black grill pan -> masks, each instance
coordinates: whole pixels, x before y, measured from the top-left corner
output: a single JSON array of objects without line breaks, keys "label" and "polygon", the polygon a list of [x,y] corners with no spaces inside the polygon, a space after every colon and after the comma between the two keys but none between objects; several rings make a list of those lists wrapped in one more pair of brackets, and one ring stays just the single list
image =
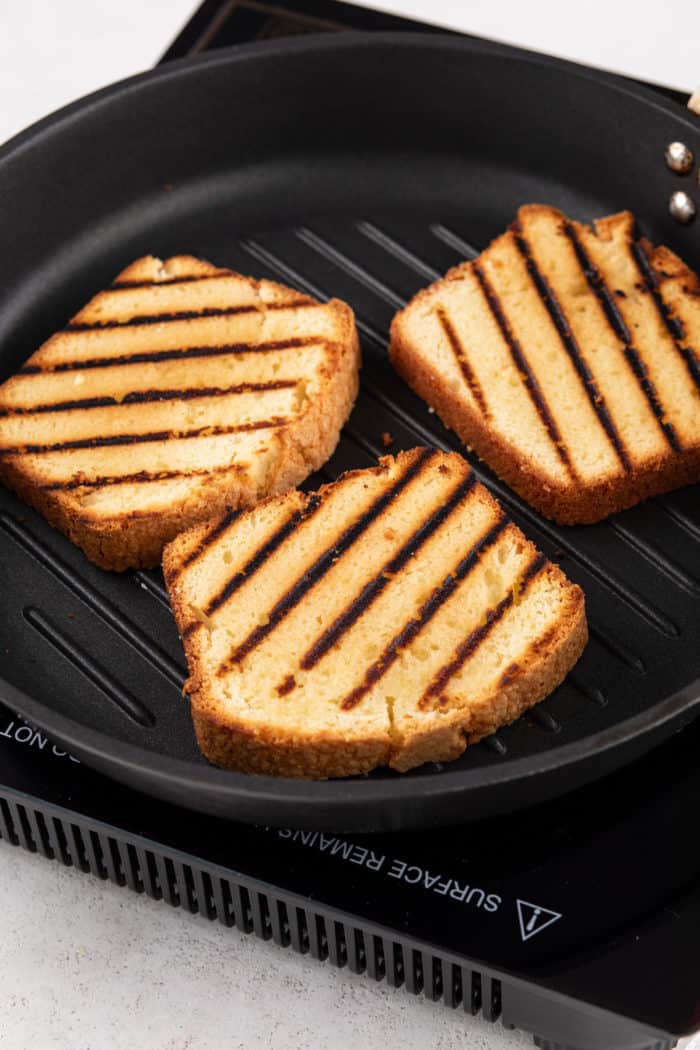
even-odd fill
[{"label": "black grill pan", "polygon": [[[501,46],[437,35],[346,34],[252,46],[187,60],[109,88],[41,122],[0,150],[0,203],[5,249],[0,260],[0,364],[4,377],[136,255],[192,252],[255,275],[276,277],[318,295],[345,297],[356,309],[364,347],[363,392],[333,458],[311,485],[374,460],[388,431],[396,449],[416,445],[459,446],[393,373],[386,358],[387,329],[393,313],[414,291],[500,233],[524,201],[550,202],[584,221],[629,206],[653,241],[669,244],[697,268],[700,263],[697,229],[679,227],[667,216],[667,196],[682,183],[662,163],[665,144],[681,138],[700,156],[699,129],[678,105],[615,78]],[[445,768],[429,765],[401,777],[388,771],[338,782],[312,783],[230,774],[210,767],[197,753],[186,700],[182,699],[183,655],[158,572],[102,573],[38,516],[4,491],[0,494],[0,581],[2,694],[7,704],[98,769],[141,789],[191,808],[250,821],[364,830],[453,822],[522,806],[603,775],[685,725],[700,708],[700,503],[697,486],[655,499],[597,526],[560,529],[540,517],[477,463],[475,467],[525,532],[586,591],[592,641],[563,687],[536,709]]]}]

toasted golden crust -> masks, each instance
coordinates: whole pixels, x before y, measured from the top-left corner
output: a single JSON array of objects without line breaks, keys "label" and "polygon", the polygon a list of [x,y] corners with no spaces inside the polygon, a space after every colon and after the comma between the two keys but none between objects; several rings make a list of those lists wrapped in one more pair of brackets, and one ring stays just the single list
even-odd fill
[{"label": "toasted golden crust", "polygon": [[[330,457],[357,395],[360,348],[351,308],[336,299],[325,305],[274,282],[248,279],[186,255],[164,262],[146,256],[127,267],[108,290],[95,297],[62,332],[50,338],[0,390],[0,480],[41,513],[101,567],[114,570],[159,565],[164,545],[184,530],[231,507],[246,507],[298,484]],[[271,424],[260,427],[255,416],[265,421],[263,395],[273,403]],[[226,414],[225,404],[246,403],[239,417]],[[153,433],[153,440],[131,439],[134,429]],[[274,340],[262,343],[263,353],[253,353],[267,328]],[[129,315],[155,312],[136,325]],[[99,434],[93,449],[91,427]]]},{"label": "toasted golden crust", "polygon": [[200,749],[214,764],[247,772],[310,778],[351,776],[387,764],[402,772],[424,762],[455,759],[468,745],[513,719],[552,692],[581,654],[587,638],[583,593],[524,538],[458,455],[417,449],[381,460],[379,467],[352,472],[309,496],[295,491],[265,501],[239,517],[216,520],[179,536],[164,550],[164,575],[187,657],[193,720]]},{"label": "toasted golden crust", "polygon": [[312,735],[302,730],[282,736],[276,727],[261,727],[253,731],[244,721],[222,722],[216,711],[208,711],[198,695],[191,694],[193,723],[198,744],[202,752],[211,763],[223,768],[252,774],[281,776],[302,779],[329,779],[363,774],[377,767],[390,764],[390,748],[386,739],[382,736],[375,740],[350,741],[340,748],[336,735],[328,737],[321,733]]},{"label": "toasted golden crust", "polygon": [[[651,496],[700,480],[700,371],[697,348],[700,343],[700,281],[669,249],[634,240],[634,217],[628,212],[597,221],[595,231],[546,206],[521,207],[516,224],[475,260],[452,268],[444,278],[422,291],[393,319],[389,354],[394,368],[456,434],[520,495],[545,515],[563,524],[593,523]],[[488,357],[500,353],[500,367],[489,370]],[[451,328],[441,332],[433,317],[438,316]],[[450,354],[461,355],[461,376]]]},{"label": "toasted golden crust", "polygon": [[524,499],[544,515],[560,524],[592,524],[648,498],[697,482],[700,475],[700,449],[671,461],[660,458],[634,474],[603,478],[597,483],[575,489],[566,485],[559,485],[539,468],[538,464],[507,443],[485,424],[479,414],[450,387],[413,344],[402,337],[400,324],[392,327],[389,352],[392,365],[409,386],[433,408],[442,421],[502,479]]},{"label": "toasted golden crust", "polygon": [[[506,669],[498,688],[482,699],[467,721],[462,711],[456,710],[446,717],[441,713],[434,718],[432,726],[424,725],[419,733],[404,735],[395,745],[390,765],[399,771],[405,771],[426,761],[450,761],[460,756],[466,748],[515,720],[553,692],[562,682],[583,653],[588,641],[588,632],[583,591],[578,587],[569,585],[570,591],[559,624],[529,646],[517,663]],[[556,566],[550,566],[550,571],[564,577]]]}]

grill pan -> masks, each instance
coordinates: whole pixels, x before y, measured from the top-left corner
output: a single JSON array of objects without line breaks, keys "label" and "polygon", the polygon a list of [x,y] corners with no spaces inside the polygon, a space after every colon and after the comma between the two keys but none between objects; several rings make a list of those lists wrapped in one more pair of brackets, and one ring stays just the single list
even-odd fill
[{"label": "grill pan", "polygon": [[[395,450],[420,444],[459,449],[453,437],[392,372],[385,351],[392,313],[414,292],[501,232],[524,201],[548,202],[585,221],[627,207],[636,212],[645,234],[700,267],[698,232],[677,226],[667,214],[667,198],[680,182],[662,163],[666,143],[681,138],[700,156],[699,129],[677,104],[613,77],[515,49],[438,34],[347,34],[249,46],[178,62],[102,91],[42,121],[0,149],[0,202],[5,248],[0,263],[0,367],[3,378],[130,260],[142,254],[194,253],[253,275],[280,279],[323,298],[339,295],[355,307],[364,349],[362,394],[331,461],[309,486],[375,460],[389,431]],[[1,694],[8,706],[96,768],[131,785],[189,808],[238,819],[340,830],[374,830],[453,822],[521,807],[572,788],[629,761],[687,723],[700,710],[700,500],[697,486],[652,500],[596,526],[558,528],[525,505],[478,461],[476,470],[523,530],[585,590],[592,641],[568,680],[542,705],[447,766],[427,765],[402,776],[386,771],[335,782],[305,782],[233,774],[211,768],[196,750],[183,683],[184,659],[159,572],[112,574],[99,571],[36,514],[5,491],[0,492]]]}]

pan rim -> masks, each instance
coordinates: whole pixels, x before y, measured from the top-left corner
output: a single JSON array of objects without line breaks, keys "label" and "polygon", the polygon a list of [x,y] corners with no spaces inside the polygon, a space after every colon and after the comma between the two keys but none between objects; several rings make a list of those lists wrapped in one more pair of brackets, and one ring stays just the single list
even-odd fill
[{"label": "pan rim", "polygon": [[661,112],[668,112],[685,123],[691,131],[697,133],[697,125],[679,103],[621,75],[595,69],[579,63],[489,40],[473,39],[440,32],[405,32],[397,31],[375,32],[352,30],[336,34],[310,34],[304,37],[247,43],[170,61],[163,65],[116,81],[83,96],[53,111],[24,128],[0,145],[0,166],[25,146],[32,144],[45,133],[51,133],[93,109],[120,96],[125,96],[147,85],[185,77],[200,69],[253,61],[265,56],[273,58],[277,55],[363,48],[419,48],[491,54],[521,63],[558,69],[585,80],[591,80],[618,92],[637,98]]}]

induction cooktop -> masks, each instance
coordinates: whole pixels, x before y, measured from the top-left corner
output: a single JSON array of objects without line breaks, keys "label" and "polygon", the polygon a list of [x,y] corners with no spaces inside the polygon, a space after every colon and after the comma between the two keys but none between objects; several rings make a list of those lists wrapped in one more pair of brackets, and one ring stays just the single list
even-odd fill
[{"label": "induction cooktop", "polygon": [[89,770],[7,709],[0,714],[0,835],[9,841],[101,878],[286,946],[472,1014],[532,1032],[537,1046],[598,1050],[667,1048],[700,1025],[700,986],[697,963],[700,934],[700,841],[696,829],[700,782],[700,722],[694,722],[644,758],[587,787],[513,815],[432,831],[348,836],[326,832],[236,824],[189,813],[126,788]]}]

